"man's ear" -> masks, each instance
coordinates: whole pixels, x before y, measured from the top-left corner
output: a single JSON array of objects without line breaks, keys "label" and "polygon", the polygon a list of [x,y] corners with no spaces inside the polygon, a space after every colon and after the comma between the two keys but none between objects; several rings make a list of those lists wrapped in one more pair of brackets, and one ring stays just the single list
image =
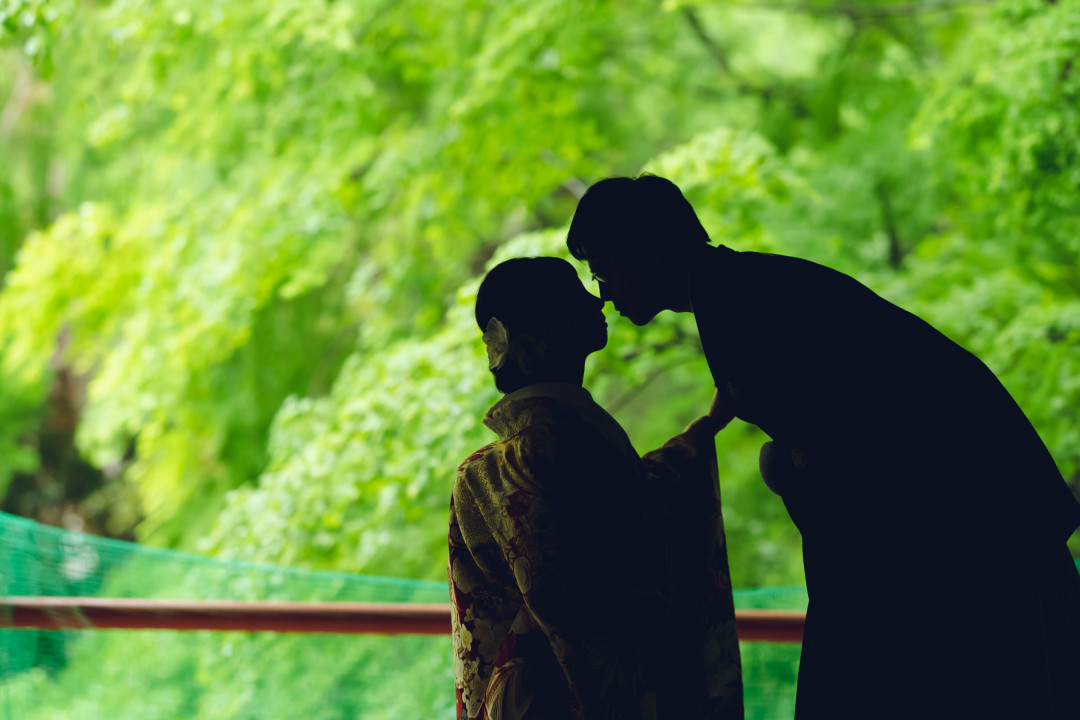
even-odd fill
[{"label": "man's ear", "polygon": [[661,238],[654,236],[650,236],[646,241],[644,249],[646,258],[651,266],[658,268],[663,267],[668,258],[665,245]]}]

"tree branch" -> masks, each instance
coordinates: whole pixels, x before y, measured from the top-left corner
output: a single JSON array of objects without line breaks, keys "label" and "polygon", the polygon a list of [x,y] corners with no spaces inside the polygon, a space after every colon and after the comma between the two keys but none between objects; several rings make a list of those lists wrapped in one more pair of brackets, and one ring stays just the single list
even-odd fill
[{"label": "tree branch", "polygon": [[692,8],[683,7],[682,12],[694,34],[714,59],[722,72],[731,79],[737,91],[750,95],[755,95],[767,103],[777,98],[789,102],[793,113],[799,117],[808,115],[808,110],[803,100],[798,94],[782,84],[773,87],[753,84],[733,74],[726,50],[710,36],[704,25]]},{"label": "tree branch", "polygon": [[[610,412],[615,412],[626,406],[641,394],[648,386],[675,367],[689,361],[690,357],[682,357],[655,369],[649,373],[643,381],[625,391],[604,407]],[[674,337],[666,341],[649,347],[644,351],[657,354],[674,347],[681,346],[690,341],[689,334],[676,325]],[[620,359],[625,362],[629,362],[640,356],[641,352],[632,352],[621,355]]]},{"label": "tree branch", "polygon": [[688,23],[698,38],[714,58],[722,70],[726,74],[731,75],[731,68],[725,50],[716,43],[707,32],[701,22],[693,8],[684,6],[682,12]]},{"label": "tree branch", "polygon": [[875,185],[875,193],[880,204],[883,226],[889,241],[889,264],[892,269],[899,270],[903,259],[903,250],[896,225],[895,216],[890,197],[884,181],[879,180]]},{"label": "tree branch", "polygon": [[806,3],[790,5],[773,4],[755,5],[753,9],[764,9],[816,15],[844,15],[856,19],[875,19],[902,16],[909,16],[937,12],[949,12],[979,7],[983,7],[994,4],[997,0],[969,0],[962,2],[951,2],[947,0],[927,0],[926,2],[891,5],[866,6],[839,4],[829,7],[814,6]]},{"label": "tree branch", "polygon": [[736,90],[749,94],[758,95],[765,101],[771,100],[774,92],[772,88],[755,86],[733,75],[727,52],[709,34],[700,19],[691,7],[683,7],[682,12],[694,34],[703,45],[716,62],[723,74],[727,75],[734,82]]},{"label": "tree branch", "polygon": [[0,136],[4,141],[8,140],[18,122],[29,106],[34,88],[32,73],[20,62],[15,80],[9,97],[0,113]]}]

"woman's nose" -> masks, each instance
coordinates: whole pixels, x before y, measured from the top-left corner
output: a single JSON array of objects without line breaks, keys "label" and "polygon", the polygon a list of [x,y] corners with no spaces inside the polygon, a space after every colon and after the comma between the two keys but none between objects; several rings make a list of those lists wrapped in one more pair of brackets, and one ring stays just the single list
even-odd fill
[{"label": "woman's nose", "polygon": [[601,280],[597,280],[599,296],[602,304],[613,300],[613,297],[610,286],[607,282]]}]

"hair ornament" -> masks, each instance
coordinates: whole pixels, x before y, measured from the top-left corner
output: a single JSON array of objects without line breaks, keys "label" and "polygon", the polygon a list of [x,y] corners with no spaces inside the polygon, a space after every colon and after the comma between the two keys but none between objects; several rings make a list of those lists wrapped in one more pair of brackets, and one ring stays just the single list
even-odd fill
[{"label": "hair ornament", "polygon": [[494,316],[488,321],[482,337],[486,347],[490,371],[500,370],[510,358],[525,375],[535,374],[543,366],[547,353],[547,346],[545,342],[529,334],[522,334],[511,340],[504,324]]},{"label": "hair ornament", "polygon": [[482,337],[486,347],[489,363],[489,370],[499,370],[505,363],[509,353],[509,339],[506,326],[493,315],[488,322]]}]

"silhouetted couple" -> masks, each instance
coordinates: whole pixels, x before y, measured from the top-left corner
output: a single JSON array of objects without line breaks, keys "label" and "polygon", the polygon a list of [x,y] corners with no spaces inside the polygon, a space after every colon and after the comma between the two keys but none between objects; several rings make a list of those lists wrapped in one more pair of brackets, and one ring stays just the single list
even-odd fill
[{"label": "silhouetted couple", "polygon": [[716,389],[712,411],[643,462],[619,426],[581,388],[585,358],[607,342],[601,303],[582,287],[569,263],[550,258],[511,260],[491,270],[480,289],[475,311],[497,387],[506,394],[484,418],[500,439],[476,452],[458,470],[451,509],[450,562],[459,718],[741,718],[743,704],[711,438],[733,416],[756,425],[770,436],[759,457],[763,479],[783,500],[802,537],[809,605],[799,672],[797,718],[1080,718],[1080,579],[1064,542],[1080,522],[1080,511],[1048,451],[1016,403],[983,363],[919,318],[884,300],[849,276],[801,259],[713,247],[690,205],[670,181],[650,175],[603,180],[580,200],[567,240],[572,255],[588,262],[604,299],[635,324],[646,324],[661,311],[693,312]]}]

